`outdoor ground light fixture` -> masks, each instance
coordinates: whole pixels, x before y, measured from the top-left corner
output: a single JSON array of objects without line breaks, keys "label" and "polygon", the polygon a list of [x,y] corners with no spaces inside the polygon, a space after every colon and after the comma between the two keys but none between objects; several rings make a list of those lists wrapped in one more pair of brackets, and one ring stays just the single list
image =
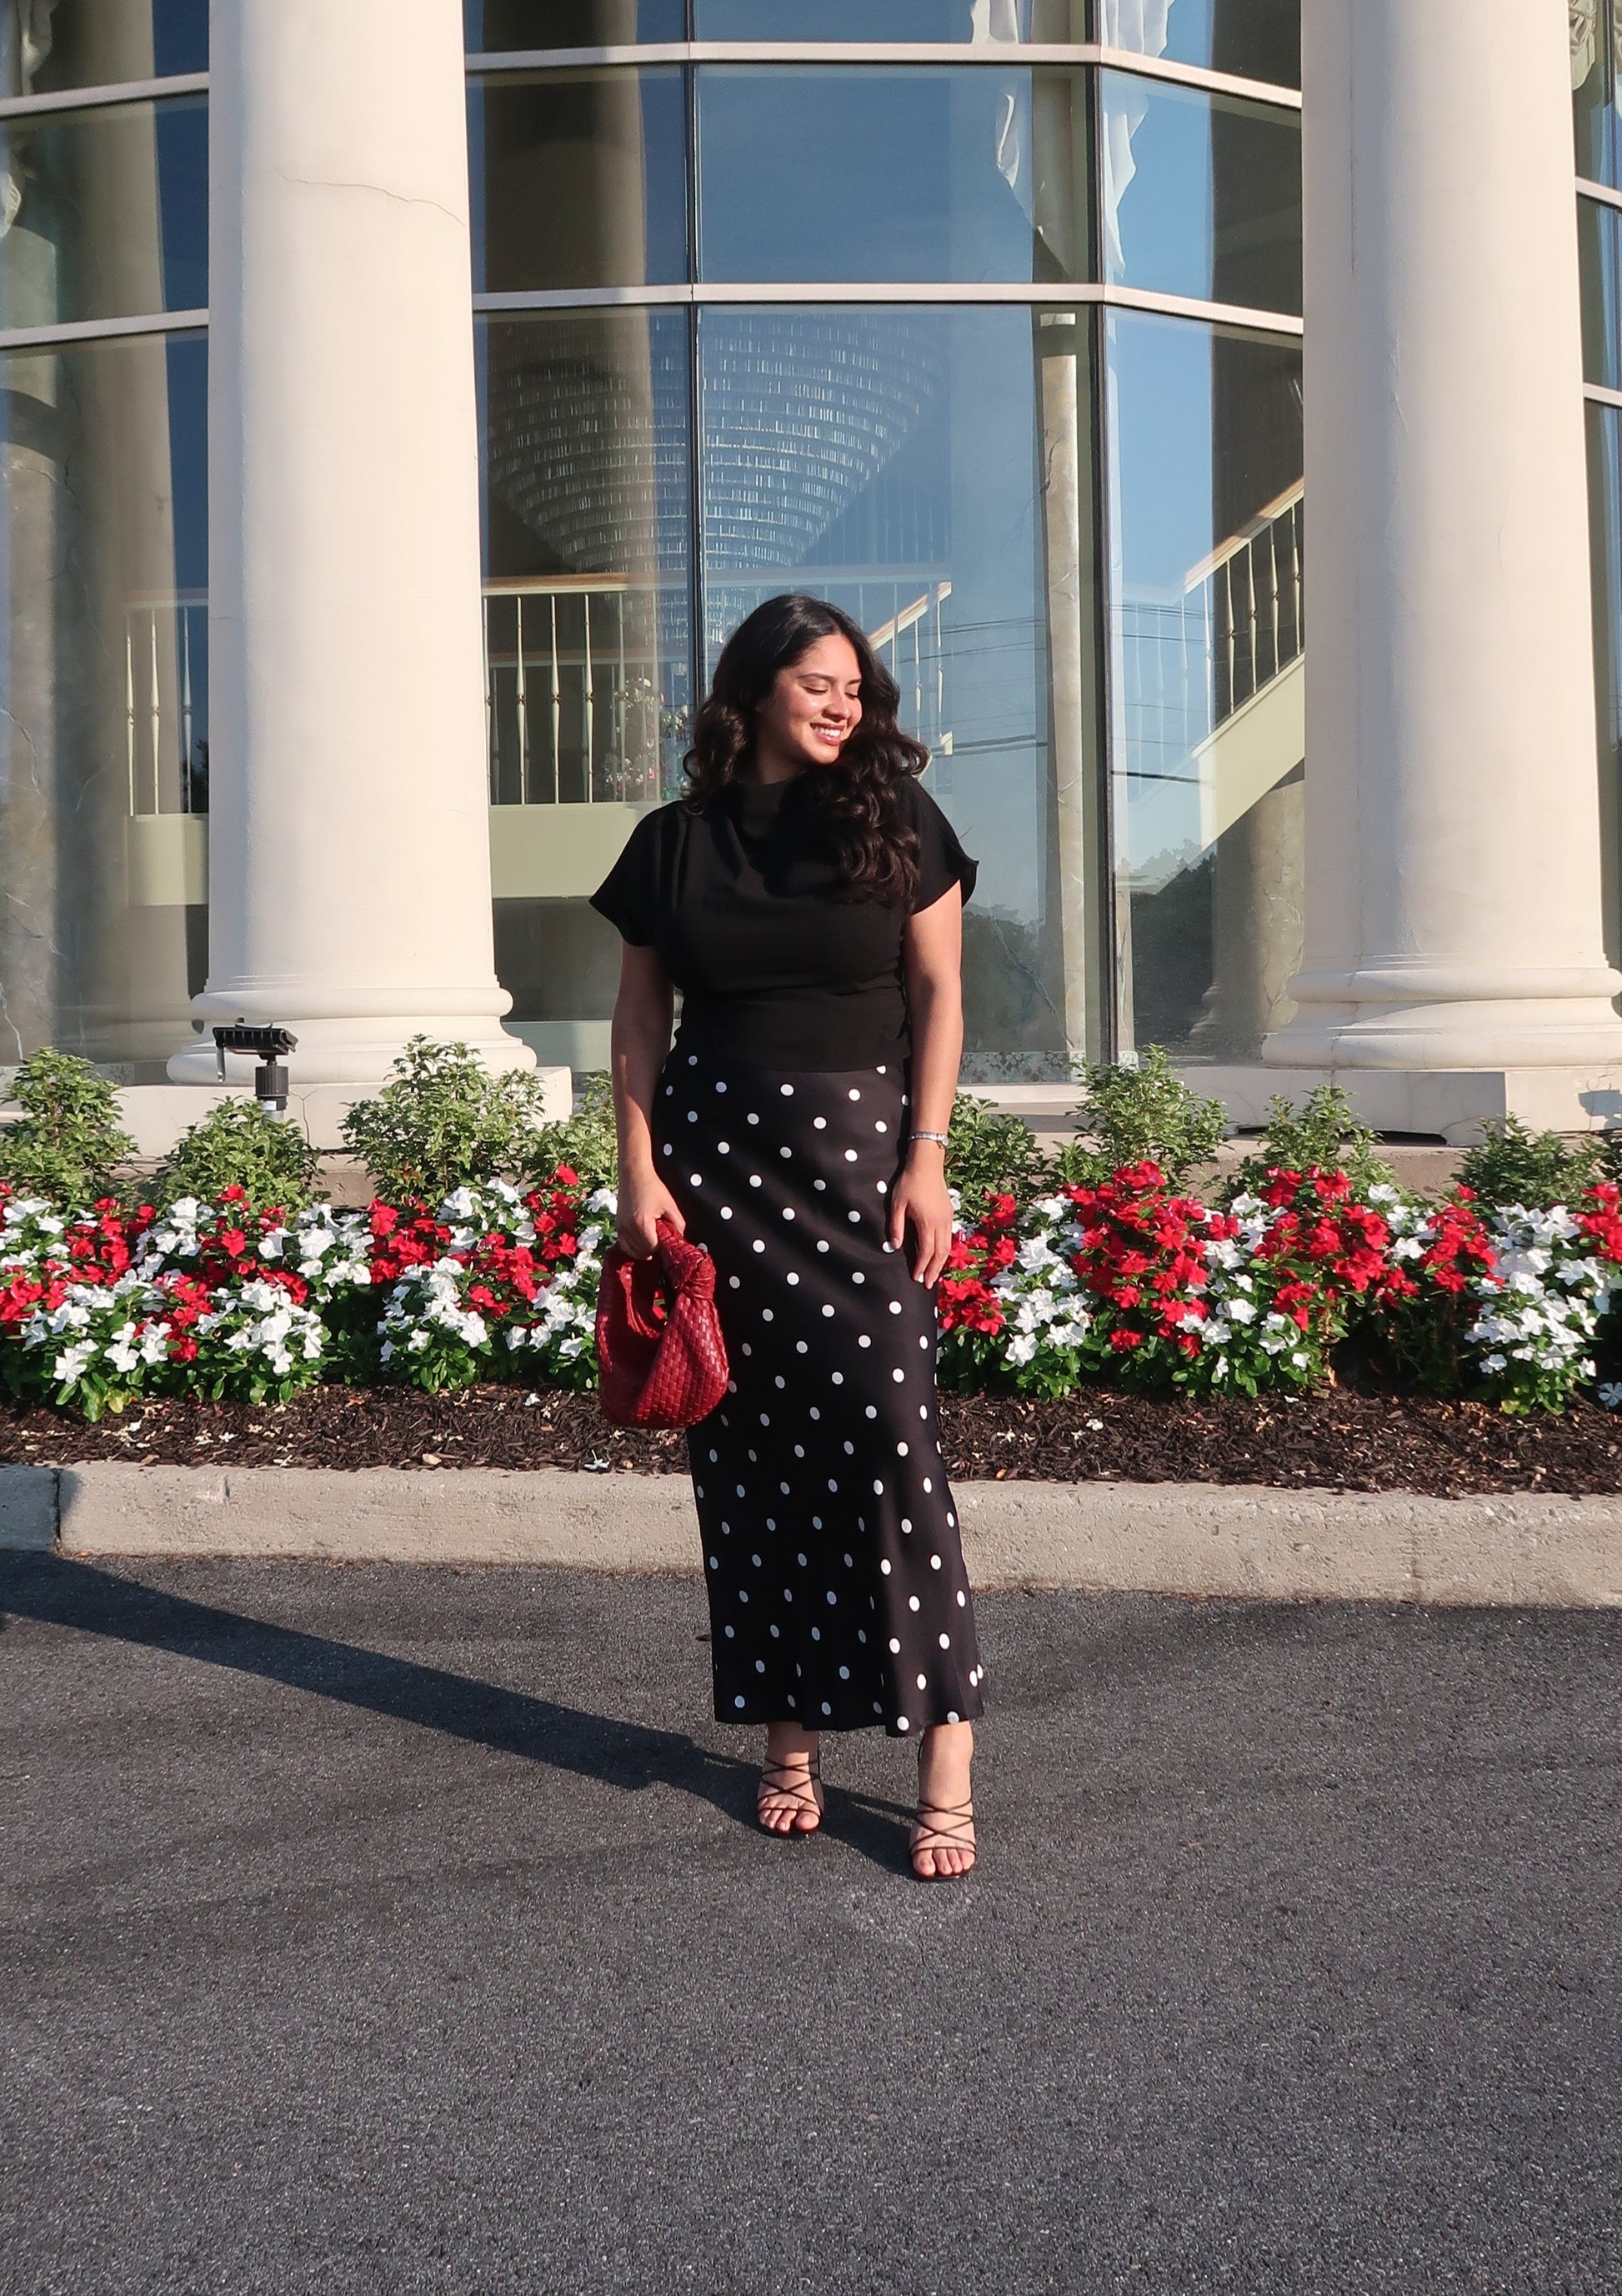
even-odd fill
[{"label": "outdoor ground light fixture", "polygon": [[271,1106],[278,1115],[285,1113],[289,1091],[289,1073],[282,1057],[297,1048],[297,1036],[284,1026],[241,1023],[214,1026],[213,1030],[220,1081],[226,1079],[225,1054],[230,1053],[254,1057],[258,1062],[255,1073],[255,1090],[258,1100]]}]

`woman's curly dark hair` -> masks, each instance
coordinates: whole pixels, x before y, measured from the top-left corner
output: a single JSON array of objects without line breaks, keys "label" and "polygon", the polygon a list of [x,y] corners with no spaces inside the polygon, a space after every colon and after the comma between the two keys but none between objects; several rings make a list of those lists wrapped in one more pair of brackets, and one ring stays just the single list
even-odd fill
[{"label": "woman's curly dark hair", "polygon": [[717,662],[711,690],[697,713],[692,746],[684,759],[689,784],[683,801],[695,812],[741,778],[754,752],[756,707],[771,693],[779,673],[797,662],[821,639],[839,634],[849,642],[859,663],[862,718],[834,767],[809,768],[802,779],[808,828],[821,831],[831,846],[848,896],[911,910],[919,884],[919,840],[901,817],[897,792],[900,783],[916,779],[929,762],[928,749],[897,727],[899,689],[859,626],[832,604],[801,594],[784,594],[765,601],[732,633]]}]

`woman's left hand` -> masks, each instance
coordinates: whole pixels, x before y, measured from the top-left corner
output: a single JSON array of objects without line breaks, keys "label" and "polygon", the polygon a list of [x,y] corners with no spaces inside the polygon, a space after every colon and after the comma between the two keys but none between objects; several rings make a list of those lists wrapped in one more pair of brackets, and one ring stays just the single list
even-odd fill
[{"label": "woman's left hand", "polygon": [[912,1269],[916,1281],[931,1287],[945,1267],[952,1239],[953,1214],[941,1160],[936,1155],[932,1165],[909,1160],[891,1193],[889,1226],[889,1242],[897,1250],[904,1247],[907,1223],[912,1223],[914,1239]]}]

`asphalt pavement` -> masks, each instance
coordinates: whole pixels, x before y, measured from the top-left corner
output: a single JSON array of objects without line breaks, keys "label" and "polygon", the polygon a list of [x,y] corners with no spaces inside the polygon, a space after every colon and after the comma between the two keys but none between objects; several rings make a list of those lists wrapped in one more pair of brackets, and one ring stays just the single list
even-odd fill
[{"label": "asphalt pavement", "polygon": [[751,1826],[754,1742],[709,1721],[701,1585],[550,1571],[225,1562],[105,1565],[0,1557],[0,2290],[67,2296],[700,2292],[699,2296],[1022,2296],[1033,2291],[1613,2292],[1622,2288],[1622,2006],[1618,1799],[1622,1619],[1607,1612],[1453,1611],[1010,1594],[982,1598],[989,1711],[980,1734],[981,1866],[962,1885],[919,1885],[904,1857],[912,1756],[878,1734],[828,1742],[828,1823],[808,1841],[767,1841]]}]

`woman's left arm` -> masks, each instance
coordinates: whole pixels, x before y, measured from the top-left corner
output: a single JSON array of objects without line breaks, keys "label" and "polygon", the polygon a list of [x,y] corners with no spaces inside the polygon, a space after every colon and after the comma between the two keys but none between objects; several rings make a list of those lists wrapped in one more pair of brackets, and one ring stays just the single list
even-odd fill
[{"label": "woman's left arm", "polygon": [[[909,916],[904,928],[903,963],[913,1042],[910,1130],[947,1132],[963,1047],[961,962],[963,895],[955,882],[929,907]],[[951,1241],[952,1210],[945,1177],[945,1149],[934,1141],[909,1140],[903,1170],[891,1196],[889,1241],[902,1249],[909,1221],[915,1235],[912,1268],[916,1280],[932,1287],[944,1269]]]}]

